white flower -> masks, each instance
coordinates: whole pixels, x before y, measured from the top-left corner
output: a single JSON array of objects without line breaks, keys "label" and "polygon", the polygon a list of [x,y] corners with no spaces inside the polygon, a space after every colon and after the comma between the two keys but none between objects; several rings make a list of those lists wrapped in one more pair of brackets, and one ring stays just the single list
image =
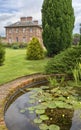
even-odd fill
[{"label": "white flower", "polygon": [[42,100],[39,100],[39,104],[41,101]]},{"label": "white flower", "polygon": [[66,98],[69,99],[69,97]]}]

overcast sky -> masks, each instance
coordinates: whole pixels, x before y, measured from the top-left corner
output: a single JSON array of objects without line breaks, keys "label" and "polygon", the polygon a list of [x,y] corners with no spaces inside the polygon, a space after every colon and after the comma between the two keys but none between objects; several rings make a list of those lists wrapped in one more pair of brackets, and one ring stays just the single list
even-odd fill
[{"label": "overcast sky", "polygon": [[[5,31],[4,26],[11,24],[15,22],[19,21],[20,17],[25,16],[32,16],[34,20],[38,19],[40,23],[41,21],[41,9],[43,1],[44,0],[0,0],[0,35],[5,35]],[[73,0],[72,4],[73,4],[75,16],[75,24],[74,33],[78,33],[79,31],[79,25],[81,22],[81,0]]]}]

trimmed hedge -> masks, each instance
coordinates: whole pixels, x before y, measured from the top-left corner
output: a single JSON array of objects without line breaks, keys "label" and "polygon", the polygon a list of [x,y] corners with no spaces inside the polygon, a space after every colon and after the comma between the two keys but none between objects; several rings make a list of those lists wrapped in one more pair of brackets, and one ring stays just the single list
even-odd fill
[{"label": "trimmed hedge", "polygon": [[2,44],[0,42],[0,66],[4,64],[3,63],[5,59],[5,50]]},{"label": "trimmed hedge", "polygon": [[55,73],[65,73],[69,75],[69,76],[72,75],[72,71],[74,67],[75,67],[78,62],[80,62],[81,64],[81,46],[77,46],[75,47],[66,49],[66,50],[61,52],[61,53],[57,55],[52,59],[48,62],[45,68],[45,72],[48,74]]},{"label": "trimmed hedge", "polygon": [[30,60],[39,60],[44,58],[44,52],[43,48],[40,43],[38,39],[34,37],[35,38],[31,38],[33,39],[28,43],[27,50],[27,59]]}]

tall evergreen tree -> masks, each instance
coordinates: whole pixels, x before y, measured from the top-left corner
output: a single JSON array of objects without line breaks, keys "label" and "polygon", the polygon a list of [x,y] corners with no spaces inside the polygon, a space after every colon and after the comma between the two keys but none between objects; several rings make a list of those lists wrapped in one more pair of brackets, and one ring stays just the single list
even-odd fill
[{"label": "tall evergreen tree", "polygon": [[74,11],[72,7],[72,0],[44,0],[42,7],[42,19],[43,35],[43,42],[46,48],[47,48],[48,54],[49,56],[53,56],[53,55],[58,53],[62,50],[66,48],[71,45],[72,37],[72,32],[74,25]]}]

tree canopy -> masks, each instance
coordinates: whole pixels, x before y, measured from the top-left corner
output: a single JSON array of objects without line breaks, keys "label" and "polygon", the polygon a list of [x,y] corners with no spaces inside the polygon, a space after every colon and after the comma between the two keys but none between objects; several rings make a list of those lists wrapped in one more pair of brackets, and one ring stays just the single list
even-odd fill
[{"label": "tree canopy", "polygon": [[62,50],[66,48],[71,45],[72,37],[72,33],[74,26],[74,19],[75,21],[74,15],[74,11],[72,5],[72,0],[45,0],[43,1],[42,10],[42,19],[43,35],[42,33],[43,38],[43,42],[46,48],[47,48],[48,54],[49,56],[53,56],[53,55],[58,53]]}]

